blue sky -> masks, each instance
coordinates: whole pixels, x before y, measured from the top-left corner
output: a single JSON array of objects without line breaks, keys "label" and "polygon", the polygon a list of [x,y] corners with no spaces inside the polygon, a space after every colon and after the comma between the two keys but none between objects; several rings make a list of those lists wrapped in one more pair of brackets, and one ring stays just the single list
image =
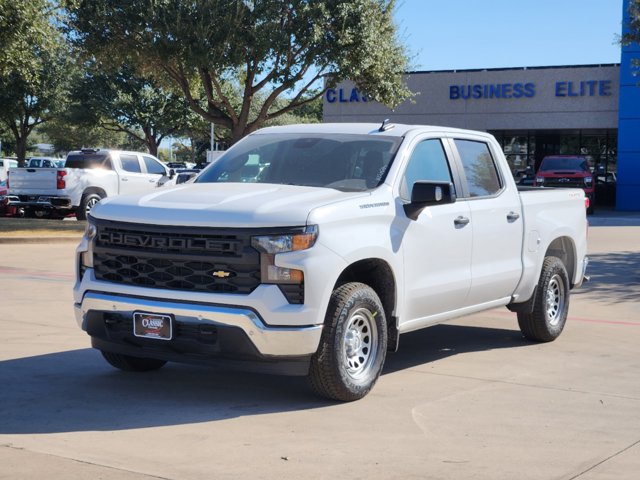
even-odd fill
[{"label": "blue sky", "polygon": [[622,0],[397,0],[396,17],[400,38],[413,56],[411,70],[439,70],[617,63],[620,59],[620,49],[617,40],[621,30],[622,12]]}]

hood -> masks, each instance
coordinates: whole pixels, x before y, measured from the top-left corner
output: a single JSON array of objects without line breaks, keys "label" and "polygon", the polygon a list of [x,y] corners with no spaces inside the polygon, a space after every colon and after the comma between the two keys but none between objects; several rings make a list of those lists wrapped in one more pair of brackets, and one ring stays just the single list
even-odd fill
[{"label": "hood", "polygon": [[214,227],[249,227],[300,226],[305,225],[309,214],[312,209],[348,199],[370,195],[370,192],[344,192],[327,188],[249,183],[202,183],[184,185],[169,188],[165,187],[143,195],[122,195],[104,199],[92,209],[91,216],[98,219],[145,224]]}]

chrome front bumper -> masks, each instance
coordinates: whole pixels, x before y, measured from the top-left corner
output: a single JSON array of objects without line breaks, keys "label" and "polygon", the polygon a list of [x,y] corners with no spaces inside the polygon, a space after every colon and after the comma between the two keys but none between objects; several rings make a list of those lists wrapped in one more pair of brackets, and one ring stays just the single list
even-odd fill
[{"label": "chrome front bumper", "polygon": [[169,314],[174,315],[177,321],[207,325],[241,328],[261,355],[268,357],[299,357],[315,353],[319,344],[323,325],[316,325],[296,327],[267,327],[253,310],[242,308],[179,302],[135,297],[127,297],[88,291],[84,296],[81,303],[74,304],[75,318],[82,330],[87,330],[86,320],[89,313],[93,311],[106,312],[114,312],[133,315],[134,311]]}]

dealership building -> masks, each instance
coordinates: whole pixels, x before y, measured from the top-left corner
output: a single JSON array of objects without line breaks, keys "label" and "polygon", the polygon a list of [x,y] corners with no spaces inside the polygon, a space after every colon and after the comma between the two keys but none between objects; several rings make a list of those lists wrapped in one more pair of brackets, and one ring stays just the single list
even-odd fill
[{"label": "dealership building", "polygon": [[327,91],[324,98],[324,122],[380,122],[387,117],[394,123],[437,125],[491,132],[501,144],[514,175],[522,175],[528,167],[535,170],[544,156],[558,154],[587,156],[609,198],[596,199],[596,203],[614,204],[617,210],[640,211],[640,78],[633,75],[632,58],[640,58],[640,47],[623,47],[620,64],[417,72],[407,73],[406,83],[415,96],[392,110],[369,100],[347,81]]}]

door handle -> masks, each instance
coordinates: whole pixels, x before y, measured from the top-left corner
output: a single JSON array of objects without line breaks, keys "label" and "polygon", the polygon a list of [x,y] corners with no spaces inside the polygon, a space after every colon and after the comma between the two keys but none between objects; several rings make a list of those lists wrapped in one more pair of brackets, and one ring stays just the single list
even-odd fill
[{"label": "door handle", "polygon": [[507,216],[507,220],[510,222],[513,222],[519,219],[521,215],[515,212],[511,211]]},{"label": "door handle", "polygon": [[466,225],[470,222],[469,218],[462,216],[458,216],[454,221],[454,225],[457,227],[465,226]]},{"label": "door handle", "polygon": [[128,181],[128,178],[126,177],[121,178],[122,181]]}]

